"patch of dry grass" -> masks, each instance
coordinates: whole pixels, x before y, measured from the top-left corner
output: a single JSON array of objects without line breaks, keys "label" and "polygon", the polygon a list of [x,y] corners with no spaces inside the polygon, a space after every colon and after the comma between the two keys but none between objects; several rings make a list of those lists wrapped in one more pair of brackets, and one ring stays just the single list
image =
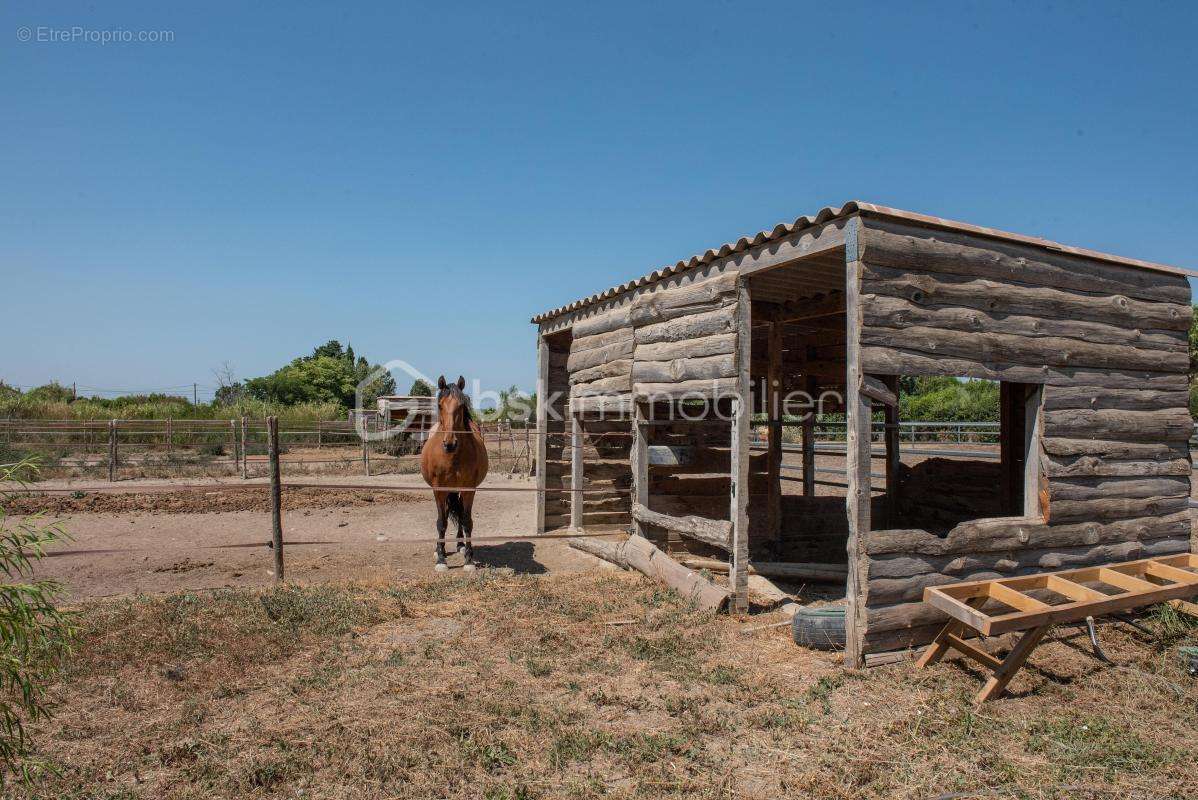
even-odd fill
[{"label": "patch of dry grass", "polygon": [[1148,621],[1164,638],[1149,637],[1122,624],[1103,626],[1104,646],[1120,666],[1104,666],[1085,653],[1083,635],[1065,628],[1039,650],[1013,686],[1015,696],[975,711],[976,674],[955,662],[917,673],[908,663],[859,673],[839,670],[837,656],[796,649],[783,628],[744,637],[737,622],[693,610],[675,595],[629,574],[604,572],[579,575],[442,577],[390,587],[331,586],[129,599],[84,608],[85,643],[60,687],[55,719],[34,729],[40,756],[59,771],[11,791],[14,797],[65,798],[383,797],[526,798],[934,797],[942,795],[1049,798],[1185,796],[1198,782],[1192,720],[1198,689],[1178,664],[1172,647],[1194,635],[1172,616]]}]

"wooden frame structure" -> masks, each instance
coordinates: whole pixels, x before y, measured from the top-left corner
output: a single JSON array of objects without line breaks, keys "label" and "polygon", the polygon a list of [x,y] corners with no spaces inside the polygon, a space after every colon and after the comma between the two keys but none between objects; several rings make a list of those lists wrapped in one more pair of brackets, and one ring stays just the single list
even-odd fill
[{"label": "wooden frame structure", "polygon": [[[1198,595],[1198,555],[1185,553],[1173,556],[1150,558],[1108,565],[1006,579],[975,581],[925,589],[924,602],[952,617],[916,662],[921,669],[937,662],[952,648],[989,668],[993,672],[975,699],[979,704],[999,697],[1051,626]],[[1020,631],[1022,635],[1003,660],[961,638],[966,627],[985,637]],[[1064,597],[1067,602],[1054,604],[1042,598],[1049,594]]]},{"label": "wooden frame structure", "polygon": [[[924,588],[1191,551],[1187,330],[1193,313],[1184,270],[866,203],[849,203],[730,243],[533,318],[538,328],[538,488],[573,490],[538,499],[537,530],[630,526],[667,554],[725,561],[734,610],[747,608],[748,561],[845,563],[849,665],[930,642],[944,626],[946,612],[922,602]],[[979,465],[963,461],[910,466],[902,461],[897,434],[900,378],[938,375],[999,381],[1002,425],[1001,464],[958,479],[966,491],[938,491],[938,483]],[[846,419],[846,501],[820,497],[812,416],[797,421],[777,401],[801,390],[813,395],[835,394]],[[783,460],[783,433],[791,424],[801,432],[801,478]],[[951,507],[976,486],[1001,487],[993,508],[979,501],[965,512]],[[945,513],[938,529],[912,518],[911,508]],[[801,481],[801,495],[781,489],[786,479]],[[878,440],[872,418],[880,410],[885,419]],[[695,417],[686,411],[702,401],[708,410]]]}]

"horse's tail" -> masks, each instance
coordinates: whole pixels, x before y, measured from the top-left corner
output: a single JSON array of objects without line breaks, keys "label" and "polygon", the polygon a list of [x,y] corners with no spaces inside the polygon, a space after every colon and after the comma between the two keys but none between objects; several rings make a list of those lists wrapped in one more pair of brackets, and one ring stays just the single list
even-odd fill
[{"label": "horse's tail", "polygon": [[447,515],[449,519],[461,524],[464,517],[464,509],[460,493],[458,492],[450,492],[447,497]]}]

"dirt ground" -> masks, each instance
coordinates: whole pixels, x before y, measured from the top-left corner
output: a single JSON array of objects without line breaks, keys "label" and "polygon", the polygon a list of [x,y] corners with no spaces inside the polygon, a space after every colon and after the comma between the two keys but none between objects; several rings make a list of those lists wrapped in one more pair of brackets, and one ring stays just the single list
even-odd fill
[{"label": "dirt ground", "polygon": [[[123,594],[269,585],[274,579],[269,516],[265,504],[265,485],[247,491],[238,479],[212,480],[212,490],[192,494],[169,490],[173,480],[147,479],[117,483],[120,495],[84,490],[81,497],[70,495],[16,498],[20,513],[44,511],[47,519],[59,521],[73,540],[53,550],[39,566],[37,575],[61,580],[74,600]],[[424,539],[435,538],[435,508],[428,491],[312,490],[293,490],[284,493],[285,576],[300,584],[333,581],[387,582],[432,572],[436,545]],[[530,480],[497,478],[483,485],[518,491],[479,491],[474,504],[475,538],[535,534],[535,494]],[[481,566],[511,568],[523,573],[568,572],[588,568],[594,562],[557,539],[544,541],[476,542],[474,555]],[[418,476],[305,476],[304,482],[418,486]],[[97,480],[45,481],[41,487],[109,488]],[[462,556],[450,553],[450,569],[460,569]],[[135,487],[144,493],[125,494]]]}]

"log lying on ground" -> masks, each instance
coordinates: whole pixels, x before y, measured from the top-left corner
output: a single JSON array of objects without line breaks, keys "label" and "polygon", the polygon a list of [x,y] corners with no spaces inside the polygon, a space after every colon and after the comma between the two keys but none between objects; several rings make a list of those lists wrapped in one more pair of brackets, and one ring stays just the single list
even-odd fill
[{"label": "log lying on ground", "polygon": [[567,540],[572,547],[628,569],[634,569],[669,586],[692,600],[703,610],[721,610],[726,606],[731,593],[727,587],[720,586],[675,561],[642,536],[634,535],[620,543],[581,538]]},{"label": "log lying on ground", "polygon": [[632,518],[643,523],[652,524],[725,550],[731,550],[732,522],[725,520],[716,520],[692,515],[684,516],[673,516],[650,510],[644,505],[637,503],[632,506]]},{"label": "log lying on ground", "polygon": [[[809,581],[843,583],[847,578],[847,565],[841,564],[786,562],[770,562],[757,561],[749,563],[748,574],[768,577]],[[712,572],[726,573],[730,570],[727,562],[709,558],[689,557],[681,560],[683,564],[693,569],[705,569]]]}]

